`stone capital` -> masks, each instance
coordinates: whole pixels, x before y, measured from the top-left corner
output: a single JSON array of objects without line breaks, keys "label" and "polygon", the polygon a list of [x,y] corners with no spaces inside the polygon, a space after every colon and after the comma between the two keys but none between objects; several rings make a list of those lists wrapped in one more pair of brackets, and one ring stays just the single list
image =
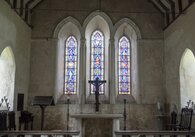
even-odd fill
[{"label": "stone capital", "polygon": [[86,39],[85,38],[81,38],[80,42],[81,40],[81,45],[84,46],[86,45]]}]

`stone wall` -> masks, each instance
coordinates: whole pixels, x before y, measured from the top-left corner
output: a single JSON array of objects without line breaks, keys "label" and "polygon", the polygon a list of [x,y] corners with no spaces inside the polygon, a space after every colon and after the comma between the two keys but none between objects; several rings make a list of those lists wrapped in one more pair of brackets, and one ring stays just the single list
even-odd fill
[{"label": "stone wall", "polygon": [[[84,119],[84,123],[82,124],[86,125],[85,128],[85,134],[86,136],[84,137],[93,137],[97,136],[101,137],[99,136],[104,137],[112,137],[112,119],[95,119],[97,120],[91,119]],[[102,126],[103,125],[105,126]]]},{"label": "stone wall", "polygon": [[[167,103],[170,107],[174,104],[178,105],[177,106],[178,110],[180,110],[180,103],[181,105],[180,96],[180,78],[179,73],[180,63],[182,56],[184,52],[187,48],[191,50],[194,54],[195,52],[195,40],[194,38],[195,34],[195,30],[194,26],[195,20],[194,16],[195,12],[195,4],[193,4],[186,12],[186,14],[182,15],[173,23],[165,30],[165,73],[166,89]],[[190,91],[193,92],[195,91]]]},{"label": "stone wall", "polygon": [[[157,117],[158,113],[156,109],[156,105],[152,105],[128,104],[127,107],[127,129],[136,130],[142,129],[143,130],[156,130],[161,129],[163,125],[162,124]],[[45,118],[44,129],[47,130],[66,130],[67,128],[67,105],[59,104],[55,106],[53,106],[47,107],[45,111]],[[95,105],[93,104],[87,104],[80,106],[82,105],[71,104],[70,107],[70,115],[72,114],[85,113],[96,113],[95,110]],[[124,109],[123,104],[117,104],[113,105],[107,104],[100,104],[100,114],[105,114],[103,113],[110,114],[114,113],[117,114],[123,114]],[[41,113],[41,109],[38,107],[29,107],[30,111],[33,112],[34,118],[34,128],[35,130],[39,130],[41,125],[41,116],[40,118]],[[76,119],[70,117],[69,124],[69,129],[73,129],[74,130],[78,128],[77,122]],[[123,129],[124,125],[124,120],[120,118],[120,129]]]},{"label": "stone wall", "polygon": [[[34,27],[32,34],[32,37],[37,38],[43,38],[48,37],[50,39],[56,26],[60,21],[69,16],[76,18],[82,25],[88,15],[94,11],[98,9],[98,0],[83,0],[81,3],[76,0],[70,0],[72,1],[66,0],[46,0],[33,10],[32,17],[32,24]],[[105,0],[101,2],[101,10],[107,14],[111,19],[114,24],[122,18],[126,17],[130,18],[137,24],[141,31],[143,38],[148,39],[163,39],[163,33],[162,28],[164,27],[164,23],[162,14],[158,10],[154,8],[152,4],[146,1],[140,0],[127,0],[119,1],[115,0],[111,1],[109,0]]]},{"label": "stone wall", "polygon": [[[113,25],[119,20],[125,17],[130,19],[140,28],[142,39],[138,40],[138,63],[140,82],[139,94],[140,102],[128,103],[128,122],[127,129],[158,129],[157,122],[157,118],[155,117],[156,111],[156,102],[159,101],[163,102],[164,100],[165,94],[163,86],[163,53],[164,49],[163,44],[163,33],[164,21],[162,16],[149,2],[141,0],[125,0],[121,1],[113,0],[115,1],[104,0],[101,4],[101,9],[111,18]],[[80,22],[81,26],[88,15],[97,9],[98,5],[97,0],[85,0],[79,3],[75,0],[68,1],[64,0],[46,0],[33,10],[32,21],[33,29],[32,33],[31,54],[31,72],[30,77],[29,100],[29,104],[32,100],[33,96],[44,95],[54,95],[55,73],[56,59],[56,51],[55,40],[52,39],[54,29],[59,22],[69,16],[76,18]],[[45,129],[66,129],[66,119],[67,105],[58,104],[54,107],[47,107],[46,112]],[[123,105],[118,102],[115,104],[101,104],[100,113],[123,113]],[[87,113],[94,113],[94,105],[86,104],[71,104],[71,113],[78,113],[82,112]],[[29,109],[35,116],[35,128],[40,130],[40,108],[34,107],[29,107]],[[75,121],[73,118],[70,127],[75,128]],[[121,129],[123,126],[123,122],[121,119]],[[81,67],[85,67],[83,63]],[[83,93],[86,91],[81,91],[79,92]]]},{"label": "stone wall", "polygon": [[191,50],[194,54],[195,49],[194,48],[194,25],[195,19],[193,18],[195,11],[194,9],[195,5],[194,3],[187,11],[186,15],[181,15],[176,21],[165,30],[165,60],[166,84],[167,102],[171,103],[175,103],[179,108],[180,106],[180,82],[179,71],[180,63],[182,56],[184,52],[187,48]]},{"label": "stone wall", "polygon": [[[27,109],[27,101],[29,85],[30,62],[30,44],[31,32],[31,28],[25,24],[25,23],[10,7],[4,0],[0,0],[0,31],[0,54],[7,47],[8,47],[12,50],[13,54],[14,61],[16,69],[15,71],[14,88],[14,110],[16,110],[17,106],[17,94],[19,93],[23,93],[24,95],[24,109]],[[0,91],[0,92],[4,92],[5,91]]]}]

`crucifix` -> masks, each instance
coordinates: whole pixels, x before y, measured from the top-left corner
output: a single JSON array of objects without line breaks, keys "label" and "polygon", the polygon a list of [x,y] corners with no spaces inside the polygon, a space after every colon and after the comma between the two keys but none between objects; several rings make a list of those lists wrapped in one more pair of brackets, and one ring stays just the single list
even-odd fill
[{"label": "crucifix", "polygon": [[100,105],[99,100],[99,88],[102,84],[106,83],[106,80],[99,80],[98,76],[95,80],[89,80],[88,83],[93,84],[91,85],[95,86],[95,100],[96,100],[95,104],[96,108],[96,112],[100,111],[99,110],[99,103]]}]

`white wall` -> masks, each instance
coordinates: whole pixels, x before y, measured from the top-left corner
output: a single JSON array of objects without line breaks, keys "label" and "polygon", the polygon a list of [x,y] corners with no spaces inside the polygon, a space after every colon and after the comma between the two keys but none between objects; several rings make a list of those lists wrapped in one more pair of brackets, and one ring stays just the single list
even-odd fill
[{"label": "white wall", "polygon": [[25,98],[24,105],[25,109],[27,109],[27,105],[26,104],[28,91],[29,79],[29,74],[30,68],[29,70],[30,64],[29,66],[30,58],[30,44],[31,30],[17,14],[10,7],[5,1],[1,0],[0,3],[0,49],[0,53],[8,46],[12,49],[14,58],[15,58],[16,71],[15,75],[14,94],[14,110],[16,110],[17,102],[17,93],[24,93]]},{"label": "white wall", "polygon": [[[171,106],[173,105],[171,104],[176,104],[179,109],[180,109],[181,100],[180,99],[180,88],[180,77],[179,73],[180,63],[184,52],[188,47],[194,54],[195,52],[195,26],[194,28],[195,20],[194,16],[195,14],[195,4],[194,4],[185,12],[187,13],[183,14],[172,24],[164,31],[165,39],[165,79],[166,85],[167,103]],[[195,91],[190,91],[193,92]]]}]

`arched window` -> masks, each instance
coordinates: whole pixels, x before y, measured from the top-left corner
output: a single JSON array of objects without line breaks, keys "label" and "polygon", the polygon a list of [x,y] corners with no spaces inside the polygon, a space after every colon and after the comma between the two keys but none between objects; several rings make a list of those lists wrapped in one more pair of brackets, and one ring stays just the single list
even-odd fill
[{"label": "arched window", "polygon": [[77,56],[78,50],[77,41],[75,37],[73,36],[69,36],[66,41],[65,50],[65,85],[64,90],[65,94],[77,94],[77,74],[78,55]]},{"label": "arched window", "polygon": [[195,58],[194,54],[191,50],[187,48],[184,52],[181,59],[180,66],[180,94],[181,104],[181,108],[186,106],[186,105],[189,100],[194,101],[195,101],[195,92],[194,94],[195,87],[194,82],[195,84]]},{"label": "arched window", "polygon": [[[97,78],[99,78],[99,80],[103,80],[105,78],[104,73],[105,73],[104,58],[105,49],[104,42],[104,37],[101,31],[97,30],[95,30],[92,34],[91,38],[91,42],[90,55],[91,56],[90,59],[90,78],[94,80]],[[101,94],[104,94],[104,86],[102,85],[99,90],[100,95]],[[95,88],[92,84],[91,86],[91,90],[90,93],[93,94],[94,94]]]},{"label": "arched window", "polygon": [[118,49],[118,90],[119,94],[130,94],[130,81],[131,83],[130,68],[131,67],[130,64],[131,55],[130,52],[130,43],[127,37],[126,36],[122,36],[119,41],[118,46],[119,46]]},{"label": "arched window", "polygon": [[[10,110],[13,110],[14,106],[14,92],[15,74],[15,61],[13,52],[10,46],[8,46],[4,49],[3,50],[1,54],[0,52],[0,82],[0,103],[3,103],[1,107],[1,108],[5,109],[10,108]],[[3,102],[7,100],[7,104],[6,102]]]}]

